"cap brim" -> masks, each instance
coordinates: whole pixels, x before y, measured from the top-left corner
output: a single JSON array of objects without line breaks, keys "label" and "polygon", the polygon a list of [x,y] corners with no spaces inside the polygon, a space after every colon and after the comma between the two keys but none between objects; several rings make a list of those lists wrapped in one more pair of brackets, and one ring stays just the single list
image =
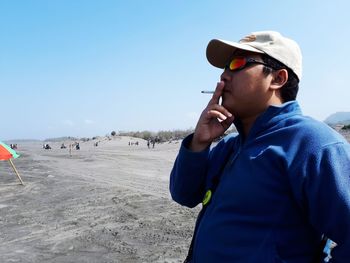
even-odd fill
[{"label": "cap brim", "polygon": [[217,39],[212,39],[208,44],[206,51],[206,55],[209,62],[211,64],[216,67],[220,68],[224,68],[229,59],[237,49],[253,52],[258,53],[265,53],[253,47],[246,44],[244,44],[233,42]]}]

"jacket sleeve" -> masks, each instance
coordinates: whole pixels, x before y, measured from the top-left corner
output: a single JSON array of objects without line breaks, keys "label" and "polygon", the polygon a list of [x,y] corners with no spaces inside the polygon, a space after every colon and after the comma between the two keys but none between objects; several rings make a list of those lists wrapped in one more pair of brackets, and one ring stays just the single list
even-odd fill
[{"label": "jacket sleeve", "polygon": [[199,204],[202,200],[204,195],[204,191],[206,178],[207,168],[207,161],[209,157],[209,147],[201,152],[194,152],[190,151],[187,147],[188,143],[192,140],[193,134],[191,134],[183,140],[181,145],[180,150],[173,167],[170,177],[170,192],[173,199],[178,203],[182,205],[187,206],[192,208]]},{"label": "jacket sleeve", "polygon": [[301,173],[303,178],[300,189],[301,189],[300,195],[303,201],[303,205],[307,212],[310,222],[320,234],[324,234],[338,245],[332,250],[332,262],[337,263],[341,263],[350,262],[350,145],[347,143],[339,142],[324,146],[320,150],[316,151],[303,161]]}]

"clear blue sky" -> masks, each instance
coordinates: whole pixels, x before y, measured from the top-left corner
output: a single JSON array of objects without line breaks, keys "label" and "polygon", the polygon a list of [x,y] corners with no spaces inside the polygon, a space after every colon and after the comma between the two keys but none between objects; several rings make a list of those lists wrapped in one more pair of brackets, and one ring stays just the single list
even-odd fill
[{"label": "clear blue sky", "polygon": [[221,72],[208,63],[205,56],[206,44],[213,38],[237,40],[251,32],[262,30],[275,30],[297,41],[302,49],[304,61],[303,77],[298,98],[304,113],[320,120],[337,111],[350,111],[350,87],[347,81],[350,75],[349,56],[350,30],[349,1],[343,0],[325,1],[305,0],[267,1],[187,1],[183,0],[169,1],[163,0],[131,1],[103,0],[99,1],[77,0],[38,1],[34,0],[0,0],[0,79],[2,118],[0,140],[19,139],[41,139],[64,136],[89,137],[108,134],[112,131],[160,130],[187,129],[195,126],[197,118],[209,99],[209,95],[201,95],[200,90],[214,88]]}]

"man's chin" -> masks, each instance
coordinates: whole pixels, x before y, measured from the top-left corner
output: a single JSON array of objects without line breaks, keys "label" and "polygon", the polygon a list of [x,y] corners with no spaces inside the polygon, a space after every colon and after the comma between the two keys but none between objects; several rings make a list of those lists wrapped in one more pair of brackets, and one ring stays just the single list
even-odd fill
[{"label": "man's chin", "polygon": [[224,108],[228,110],[230,113],[234,115],[235,110],[233,106],[231,105],[227,105],[229,104],[225,103],[224,99],[221,104]]}]

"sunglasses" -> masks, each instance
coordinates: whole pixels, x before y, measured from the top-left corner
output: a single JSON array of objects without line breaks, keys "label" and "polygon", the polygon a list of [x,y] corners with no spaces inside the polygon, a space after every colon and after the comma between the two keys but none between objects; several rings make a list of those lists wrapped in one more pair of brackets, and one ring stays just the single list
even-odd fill
[{"label": "sunglasses", "polygon": [[226,65],[224,69],[229,69],[232,71],[238,71],[243,69],[247,67],[252,64],[259,64],[264,65],[268,67],[272,68],[271,66],[261,61],[258,61],[252,58],[239,57],[235,57]]}]

